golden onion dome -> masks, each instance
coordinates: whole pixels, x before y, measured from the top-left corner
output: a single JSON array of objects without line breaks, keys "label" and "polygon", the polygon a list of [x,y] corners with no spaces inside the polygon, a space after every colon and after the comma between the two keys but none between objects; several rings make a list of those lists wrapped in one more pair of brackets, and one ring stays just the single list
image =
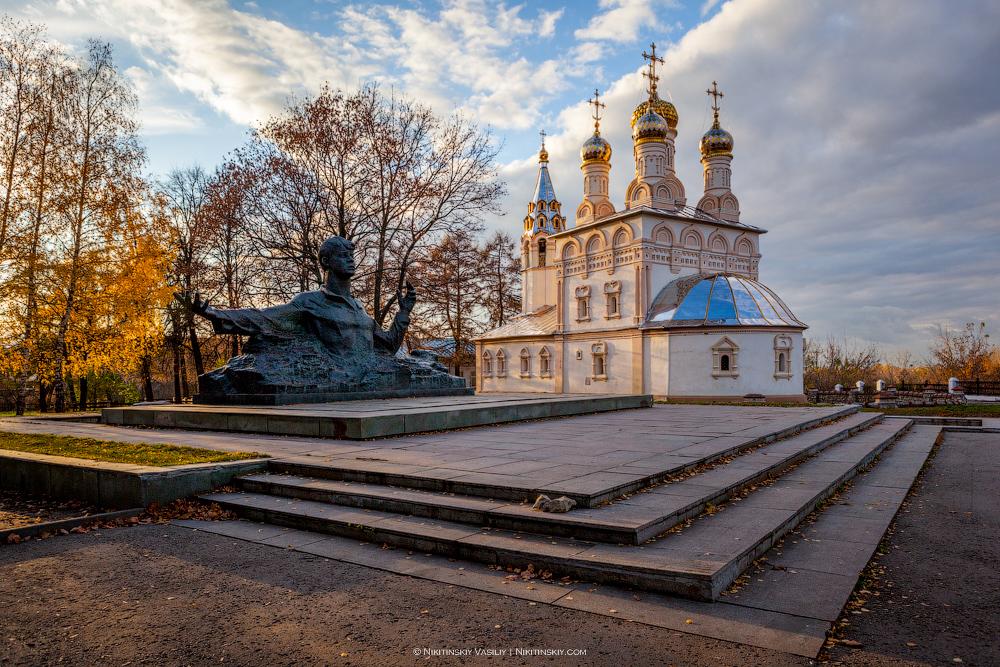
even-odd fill
[{"label": "golden onion dome", "polygon": [[651,141],[664,141],[667,136],[669,128],[666,120],[652,109],[648,109],[643,115],[639,117],[633,125],[633,138],[635,142],[640,143]]},{"label": "golden onion dome", "polygon": [[634,128],[639,118],[651,109],[665,120],[670,129],[675,129],[678,123],[678,117],[676,109],[673,104],[668,101],[662,100],[654,89],[649,98],[637,106],[632,116],[631,123]]},{"label": "golden onion dome", "polygon": [[549,158],[549,155],[543,143],[538,155],[539,162],[547,162]]},{"label": "golden onion dome", "polygon": [[598,131],[595,131],[593,135],[583,144],[581,151],[581,158],[584,164],[598,162],[609,163],[612,152],[610,145],[606,140],[601,137]]},{"label": "golden onion dome", "polygon": [[721,127],[716,114],[713,124],[700,141],[700,149],[703,157],[709,157],[717,155],[732,155],[733,143],[733,139],[732,135]]}]

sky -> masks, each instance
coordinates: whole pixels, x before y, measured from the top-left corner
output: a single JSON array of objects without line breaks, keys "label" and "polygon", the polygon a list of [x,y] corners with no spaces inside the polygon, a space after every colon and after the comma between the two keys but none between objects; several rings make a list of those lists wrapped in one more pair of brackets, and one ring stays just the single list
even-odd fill
[{"label": "sky", "polygon": [[677,171],[692,204],[702,195],[698,141],[712,121],[706,89],[715,80],[723,94],[721,120],[734,137],[733,190],[741,202],[741,221],[769,230],[761,242],[760,280],[778,293],[817,340],[852,338],[875,342],[887,353],[906,348],[923,359],[938,325],[960,327],[975,320],[1000,336],[1000,179],[997,174],[1000,139],[1000,4],[994,0],[587,0],[510,3],[470,0],[353,3],[318,0],[0,0],[0,14],[47,25],[49,36],[82,54],[90,37],[112,42],[118,64],[136,86],[150,171],[158,175],[197,163],[210,170],[246,140],[248,127],[279,113],[289,100],[316,93],[325,82],[348,89],[373,81],[431,105],[440,116],[460,112],[491,131],[501,145],[499,173],[508,186],[503,215],[486,221],[518,237],[537,173],[538,131],[545,129],[553,183],[565,211],[574,211],[582,196],[579,148],[593,130],[586,102],[598,88],[606,105],[601,133],[612,145],[611,198],[620,209],[633,171],[629,121],[633,108],[645,98],[642,54],[654,41],[662,57],[660,92],[678,108]]}]

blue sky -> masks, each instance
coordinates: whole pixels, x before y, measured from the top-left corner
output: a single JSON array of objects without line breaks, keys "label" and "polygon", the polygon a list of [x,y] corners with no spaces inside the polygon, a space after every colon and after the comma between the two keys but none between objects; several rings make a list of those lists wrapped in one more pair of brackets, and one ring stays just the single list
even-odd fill
[{"label": "blue sky", "polygon": [[488,221],[517,235],[534,182],[539,129],[547,130],[553,183],[568,212],[580,201],[579,147],[592,130],[585,102],[598,87],[607,105],[601,132],[612,144],[612,198],[620,205],[632,173],[629,115],[643,96],[641,52],[654,40],[664,57],[661,84],[679,110],[677,165],[690,202],[701,197],[698,140],[711,121],[705,89],[715,80],[724,93],[722,121],[734,136],[733,189],[741,201],[742,220],[769,230],[762,243],[761,280],[778,292],[816,338],[854,336],[923,355],[936,325],[984,321],[995,337],[1000,331],[1000,201],[996,168],[1000,134],[1000,86],[994,85],[1000,57],[1000,4],[990,0],[838,0],[611,0],[501,4],[471,0],[359,3],[300,0],[242,2],[230,0],[0,0],[0,12],[48,25],[50,36],[81,51],[88,36],[113,42],[119,63],[137,86],[151,171],[198,163],[210,169],[244,141],[247,126],[278,112],[289,98],[314,92],[326,81],[343,88],[374,80],[431,104],[440,115],[459,111],[490,127],[503,145],[500,171],[510,190],[503,217]]}]

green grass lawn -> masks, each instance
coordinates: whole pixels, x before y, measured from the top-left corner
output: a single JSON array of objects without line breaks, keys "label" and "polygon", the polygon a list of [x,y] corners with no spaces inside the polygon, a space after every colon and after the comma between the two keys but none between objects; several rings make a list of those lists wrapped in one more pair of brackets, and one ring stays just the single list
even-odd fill
[{"label": "green grass lawn", "polygon": [[128,443],[44,434],[20,434],[0,431],[0,449],[121,463],[151,466],[171,466],[187,464],[232,461],[267,456],[254,452],[229,452],[166,444]]},{"label": "green grass lawn", "polygon": [[1000,405],[979,404],[971,405],[947,405],[928,407],[905,407],[892,409],[870,408],[865,408],[865,411],[881,412],[887,415],[910,416],[924,416],[970,418],[1000,418]]}]

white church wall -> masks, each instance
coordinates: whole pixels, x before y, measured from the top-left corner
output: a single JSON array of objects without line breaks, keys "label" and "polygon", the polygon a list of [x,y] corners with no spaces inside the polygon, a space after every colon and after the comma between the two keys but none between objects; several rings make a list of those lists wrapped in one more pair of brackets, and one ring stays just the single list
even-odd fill
[{"label": "white church wall", "polygon": [[[623,337],[586,337],[574,338],[566,341],[565,393],[592,393],[597,394],[610,393],[633,394],[633,379],[637,373],[640,380],[643,366],[640,346],[636,350],[633,345],[633,336]],[[603,378],[599,373],[595,357],[595,346],[604,348],[604,371]]]},{"label": "white church wall", "polygon": [[[480,380],[480,392],[550,393],[556,391],[557,357],[561,351],[552,343],[528,343],[508,340],[500,342],[485,341],[479,354],[479,367],[477,373]],[[484,372],[483,366],[482,351],[490,352],[491,358],[491,372]],[[548,351],[549,364],[547,374],[542,365],[542,348]],[[527,372],[523,371],[521,350],[527,350]],[[504,354],[506,369],[502,368],[498,360],[500,350]]]},{"label": "white church wall", "polygon": [[[669,377],[666,395],[672,398],[728,398],[739,399],[748,393],[762,394],[773,400],[794,401],[804,400],[802,370],[802,332],[768,330],[757,332],[743,332],[719,329],[707,332],[672,332],[666,335],[669,339]],[[790,371],[777,378],[775,359],[775,335],[783,333],[792,339]],[[714,349],[725,337],[734,344],[730,371],[720,370]]]},{"label": "white church wall", "polygon": [[523,288],[523,301],[522,308],[523,312],[532,312],[543,306],[556,304],[556,280],[555,269],[551,264],[547,266],[529,269],[522,274]]},{"label": "white church wall", "polygon": [[649,377],[648,392],[658,396],[669,396],[669,378],[670,344],[671,340],[669,336],[655,333],[646,338],[644,342],[648,349],[647,362]]},{"label": "white church wall", "polygon": [[[635,289],[635,267],[630,265],[616,268],[611,274],[606,270],[592,272],[588,277],[581,274],[568,276],[564,283],[564,328],[569,333],[611,330],[634,324],[636,296]],[[610,283],[618,283],[618,317],[608,316],[607,295],[605,288]],[[589,320],[578,321],[579,308],[577,290],[589,285]]]}]

